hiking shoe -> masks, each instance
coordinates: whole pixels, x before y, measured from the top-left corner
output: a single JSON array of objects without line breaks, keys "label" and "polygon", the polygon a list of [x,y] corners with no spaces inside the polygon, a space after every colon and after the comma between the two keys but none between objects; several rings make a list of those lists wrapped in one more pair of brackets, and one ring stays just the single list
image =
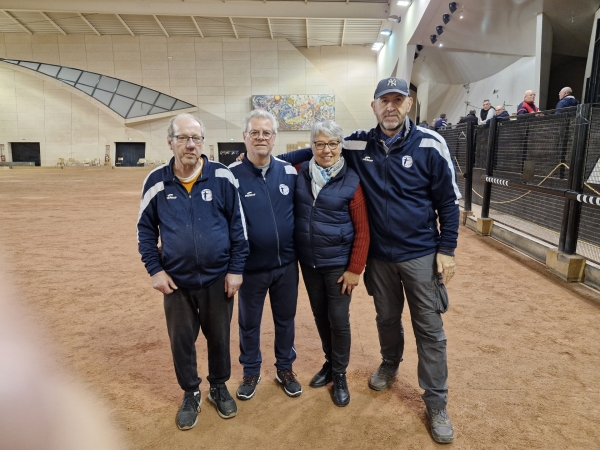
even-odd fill
[{"label": "hiking shoe", "polygon": [[314,388],[322,387],[326,385],[332,381],[332,369],[330,361],[326,361],[321,369],[314,376],[310,382],[309,385]]},{"label": "hiking shoe", "polygon": [[453,427],[447,412],[446,408],[442,409],[437,409],[426,407],[426,414],[430,421],[431,434],[434,440],[438,443],[451,443],[454,439],[454,434]]},{"label": "hiking shoe", "polygon": [[398,374],[399,370],[399,363],[389,360],[384,359],[379,367],[371,376],[369,382],[369,387],[374,390],[379,391],[383,390],[388,387],[392,379]]},{"label": "hiking shoe", "polygon": [[333,400],[335,405],[342,407],[348,405],[350,400],[350,396],[347,384],[346,375],[341,373],[333,373]]},{"label": "hiking shoe", "polygon": [[236,393],[237,397],[241,400],[247,400],[251,399],[254,395],[256,391],[256,386],[260,381],[261,377],[260,373],[255,375],[247,376],[243,376],[243,380]]},{"label": "hiking shoe", "polygon": [[198,418],[198,414],[201,409],[201,395],[199,391],[194,392],[185,392],[184,395],[182,404],[177,414],[176,419],[177,426],[181,430],[187,430],[192,428],[197,424]]},{"label": "hiking shoe", "polygon": [[286,394],[291,397],[296,397],[302,394],[302,389],[300,383],[297,381],[295,373],[290,369],[285,370],[277,370],[276,375],[276,379],[283,387]]},{"label": "hiking shoe", "polygon": [[237,414],[237,406],[234,400],[229,393],[225,384],[214,384],[216,385],[211,385],[209,393],[208,400],[215,405],[218,413],[220,417],[226,419],[235,417]]}]

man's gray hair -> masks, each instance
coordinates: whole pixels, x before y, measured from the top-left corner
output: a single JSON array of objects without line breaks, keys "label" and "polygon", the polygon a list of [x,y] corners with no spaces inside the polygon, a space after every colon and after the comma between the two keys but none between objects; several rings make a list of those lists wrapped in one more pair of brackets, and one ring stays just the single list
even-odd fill
[{"label": "man's gray hair", "polygon": [[257,109],[250,112],[244,117],[243,122],[243,132],[247,132],[249,127],[250,121],[253,119],[266,119],[270,121],[272,125],[273,132],[277,134],[278,124],[277,120],[273,114],[265,110]]},{"label": "man's gray hair", "polygon": [[470,109],[469,114],[476,114],[476,110],[474,109]]},{"label": "man's gray hair", "polygon": [[194,116],[194,115],[187,113],[182,113],[173,117],[169,120],[168,127],[168,137],[173,136],[174,131],[173,126],[173,125],[175,121],[181,118],[190,118],[195,120],[200,126],[202,134],[205,138],[205,129],[204,125],[201,120]]},{"label": "man's gray hair", "polygon": [[326,120],[321,122],[317,122],[312,126],[310,139],[311,143],[314,142],[317,137],[321,133],[328,137],[333,138],[337,138],[341,143],[344,139],[344,133],[342,128],[336,123],[332,120]]}]

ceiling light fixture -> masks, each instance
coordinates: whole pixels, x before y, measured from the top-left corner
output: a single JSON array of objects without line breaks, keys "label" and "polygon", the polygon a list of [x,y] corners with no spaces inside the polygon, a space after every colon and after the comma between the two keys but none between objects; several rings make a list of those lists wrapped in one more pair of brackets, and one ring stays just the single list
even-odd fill
[{"label": "ceiling light fixture", "polygon": [[401,17],[396,15],[390,15],[387,20],[390,21],[400,23],[401,21]]},{"label": "ceiling light fixture", "polygon": [[441,42],[440,41],[439,47],[443,47],[443,43]]},{"label": "ceiling light fixture", "polygon": [[412,0],[399,0],[397,3],[398,6],[401,6],[406,7],[411,6],[412,2]]},{"label": "ceiling light fixture", "polygon": [[431,34],[433,35],[430,35],[430,39],[432,44],[435,44],[437,40],[437,36],[435,34]]},{"label": "ceiling light fixture", "polygon": [[372,50],[378,51],[382,49],[384,45],[384,43],[382,42],[375,42],[372,46]]},{"label": "ceiling light fixture", "polygon": [[424,48],[423,45],[419,44],[418,43],[416,47],[419,52]]},{"label": "ceiling light fixture", "polygon": [[449,5],[449,9],[451,13],[454,13],[457,9],[457,2],[450,2]]},{"label": "ceiling light fixture", "polygon": [[444,32],[442,31],[444,31],[442,26],[437,26],[436,29],[437,34],[440,35]]},{"label": "ceiling light fixture", "polygon": [[380,31],[380,34],[386,36],[390,36],[392,33],[392,31],[388,29],[384,29]]},{"label": "ceiling light fixture", "polygon": [[444,14],[443,16],[443,20],[444,24],[448,24],[450,20],[450,15],[448,14]]}]

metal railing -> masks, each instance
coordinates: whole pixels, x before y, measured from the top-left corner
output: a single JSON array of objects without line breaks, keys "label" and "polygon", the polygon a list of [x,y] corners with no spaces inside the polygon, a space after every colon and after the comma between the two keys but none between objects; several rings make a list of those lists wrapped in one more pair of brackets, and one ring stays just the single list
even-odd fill
[{"label": "metal railing", "polygon": [[600,105],[583,104],[576,107],[553,110],[503,119],[492,118],[488,124],[470,128],[463,124],[438,131],[446,140],[455,164],[459,185],[464,198],[463,208],[468,212],[473,203],[481,205],[481,217],[493,219],[555,245],[566,254],[577,253],[600,264]]}]

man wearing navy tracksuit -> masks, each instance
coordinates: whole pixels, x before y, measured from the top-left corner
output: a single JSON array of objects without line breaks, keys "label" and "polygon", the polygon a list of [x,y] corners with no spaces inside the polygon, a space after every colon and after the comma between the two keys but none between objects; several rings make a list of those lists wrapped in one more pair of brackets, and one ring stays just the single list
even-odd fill
[{"label": "man wearing navy tracksuit", "polygon": [[[376,391],[386,389],[398,373],[404,350],[404,330],[401,322],[405,295],[411,314],[411,319],[417,344],[419,385],[425,391],[422,397],[425,402],[433,439],[441,443],[453,442],[454,436],[453,428],[446,410],[447,398],[447,367],[446,340],[441,316],[448,308],[448,299],[445,285],[452,278],[455,269],[454,254],[458,237],[460,193],[456,184],[454,170],[449,151],[444,140],[438,133],[417,126],[407,117],[413,102],[406,81],[394,77],[379,81],[371,106],[378,121],[378,126],[368,131],[357,131],[343,141],[343,155],[348,165],[358,174],[367,201],[371,237],[369,253],[364,278],[367,290],[374,298],[382,359],[381,365],[370,377],[369,386]],[[311,150],[303,150],[280,156],[294,164],[311,158]]]},{"label": "man wearing navy tracksuit", "polygon": [[[210,386],[208,398],[222,418],[233,418],[237,413],[237,407],[225,384],[230,376],[230,328],[235,294],[241,285],[245,260],[249,251],[244,221],[234,177],[224,165],[210,161],[202,152],[204,137],[204,127],[201,121],[189,114],[179,114],[169,121],[167,142],[174,155],[170,162],[155,169],[145,178],[137,227],[139,252],[152,281],[152,287],[164,294],[164,307],[177,381],[185,394],[175,421],[180,430],[188,430],[196,425],[201,405],[195,343],[200,330],[206,338],[208,350],[208,379]],[[162,246],[162,254],[158,248],[159,236]]]},{"label": "man wearing navy tracksuit", "polygon": [[303,392],[291,368],[297,356],[294,346],[295,330],[294,320],[296,312],[298,289],[298,268],[293,236],[294,232],[294,192],[297,174],[296,169],[288,163],[278,160],[271,155],[277,133],[277,122],[274,116],[263,110],[256,110],[249,113],[244,120],[244,138],[248,156],[241,162],[232,163],[229,167],[236,179],[248,228],[248,238],[250,246],[250,254],[246,261],[243,275],[244,281],[240,289],[238,298],[240,345],[240,362],[243,367],[243,381],[237,391],[237,397],[242,400],[248,400],[253,397],[261,377],[262,355],[260,349],[260,328],[266,294],[269,294],[275,329],[276,380],[280,383],[288,396],[297,397]]}]

